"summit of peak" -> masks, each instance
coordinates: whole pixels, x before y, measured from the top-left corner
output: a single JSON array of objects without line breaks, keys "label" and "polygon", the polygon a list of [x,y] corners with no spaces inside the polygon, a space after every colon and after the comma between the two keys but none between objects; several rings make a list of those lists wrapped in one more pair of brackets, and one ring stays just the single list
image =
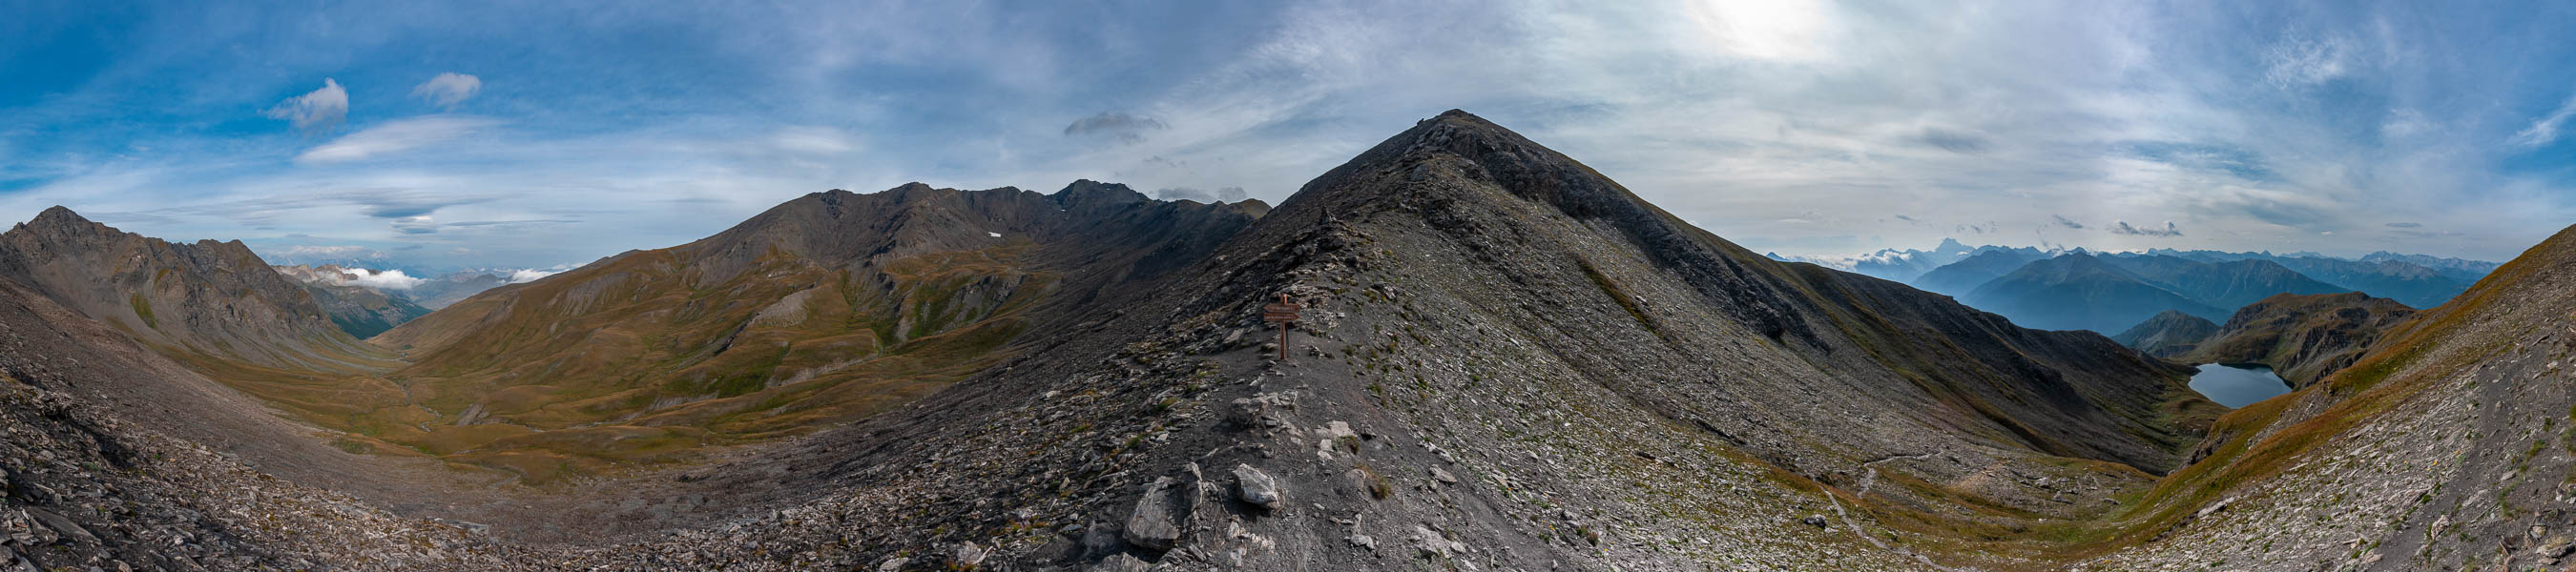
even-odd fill
[{"label": "summit of peak", "polygon": [[1048,197],[1061,207],[1070,208],[1081,205],[1118,205],[1149,200],[1147,196],[1123,184],[1101,182],[1081,178]]},{"label": "summit of peak", "polygon": [[57,205],[46,209],[30,220],[28,224],[41,226],[50,224],[89,223],[93,222],[64,206]]},{"label": "summit of peak", "polygon": [[68,233],[88,234],[122,232],[90,220],[63,206],[52,206],[26,222],[16,226],[20,229],[30,229],[58,235]]}]

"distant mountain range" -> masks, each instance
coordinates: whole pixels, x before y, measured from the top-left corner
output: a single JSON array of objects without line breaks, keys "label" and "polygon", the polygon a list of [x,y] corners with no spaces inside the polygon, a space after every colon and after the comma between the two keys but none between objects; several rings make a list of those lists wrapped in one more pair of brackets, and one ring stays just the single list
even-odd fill
[{"label": "distant mountain range", "polygon": [[[2080,252],[2034,262],[1980,286],[1959,299],[1970,306],[2003,315],[2018,325],[2041,329],[2116,332],[2161,312],[2175,309],[2194,316],[2223,318],[2228,311],[2211,302],[2182,293],[2185,288],[2139,274],[2105,257]],[[2194,274],[2160,268],[2161,273]]]},{"label": "distant mountain range", "polygon": [[[2377,252],[2358,258],[2338,258],[2312,252],[2287,253],[2160,249],[2123,253],[2033,247],[1967,246],[1951,238],[1931,250],[1884,250],[1854,257],[1809,257],[1768,255],[1775,260],[1807,262],[1906,283],[1924,290],[1951,295],[1975,307],[2004,315],[2023,325],[2048,329],[2087,329],[2108,334],[2123,331],[2170,309],[2215,323],[2228,319],[2237,308],[2272,295],[2360,292],[2419,308],[2441,305],[2496,268],[2497,263],[2422,255]],[[2092,260],[2064,260],[2078,255]]]},{"label": "distant mountain range", "polygon": [[1764,255],[1771,259],[1784,262],[1804,262],[1898,282],[1912,282],[1934,269],[1953,264],[1987,252],[2006,251],[2028,259],[2042,258],[2053,255],[2054,251],[2030,247],[1979,246],[1971,247],[1950,238],[1946,238],[1932,250],[1904,250],[1884,249],[1872,253],[1847,257],[1787,256],[1771,253]]},{"label": "distant mountain range", "polygon": [[1923,290],[1954,296],[1961,296],[1985,284],[2021,268],[2032,262],[2049,258],[2052,254],[2039,252],[2034,249],[1998,249],[1987,250],[1956,262],[1932,270],[1913,280],[1912,285]]}]

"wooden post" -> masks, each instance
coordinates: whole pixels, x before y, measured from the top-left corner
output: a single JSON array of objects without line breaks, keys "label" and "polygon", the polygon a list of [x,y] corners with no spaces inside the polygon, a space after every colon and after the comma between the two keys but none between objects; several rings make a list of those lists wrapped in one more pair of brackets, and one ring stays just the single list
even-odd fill
[{"label": "wooden post", "polygon": [[1280,331],[1278,345],[1277,359],[1284,361],[1288,358],[1289,333],[1289,324],[1299,319],[1299,312],[1303,307],[1292,301],[1290,295],[1281,293],[1278,302],[1266,305],[1262,308],[1264,321],[1279,325]]}]

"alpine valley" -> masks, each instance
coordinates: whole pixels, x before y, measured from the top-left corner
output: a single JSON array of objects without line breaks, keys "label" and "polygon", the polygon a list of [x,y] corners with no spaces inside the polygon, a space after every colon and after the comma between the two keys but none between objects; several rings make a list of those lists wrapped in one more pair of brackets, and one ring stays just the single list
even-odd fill
[{"label": "alpine valley", "polygon": [[[1585,164],[1477,116],[1454,110],[1421,120],[1308,181],[1283,202],[1162,200],[1110,182],[965,190],[925,185],[805,194],[695,242],[626,252],[529,281],[475,272],[425,279],[349,265],[274,265],[240,242],[172,242],[125,232],[56,206],[0,235],[0,570],[2567,570],[2576,540],[2576,227],[2500,264],[2386,252],[2359,258],[2170,250],[2122,251],[1962,245],[1800,263],[1757,253],[1663,210]],[[2195,364],[2263,363],[2296,389],[2232,410],[2190,389]],[[1295,304],[1287,326],[1265,322],[1265,305]]]}]

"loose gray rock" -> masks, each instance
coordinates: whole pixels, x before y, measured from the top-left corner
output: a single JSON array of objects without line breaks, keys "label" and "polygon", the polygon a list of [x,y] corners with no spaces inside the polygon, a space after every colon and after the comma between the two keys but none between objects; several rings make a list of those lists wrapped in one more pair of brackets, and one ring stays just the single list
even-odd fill
[{"label": "loose gray rock", "polygon": [[1125,554],[1119,554],[1111,556],[1090,568],[1090,572],[1146,572],[1149,567],[1147,563],[1133,556]]},{"label": "loose gray rock", "polygon": [[1175,524],[1164,492],[1172,486],[1172,479],[1168,477],[1159,478],[1140,499],[1125,526],[1122,537],[1128,543],[1155,551],[1166,551],[1171,549],[1179,539],[1181,532]]},{"label": "loose gray rock", "polygon": [[2541,543],[2534,551],[2537,555],[2548,558],[2559,558],[2567,556],[2571,551],[2576,551],[2576,541],[2571,541],[2568,537],[2560,536]]},{"label": "loose gray rock", "polygon": [[1824,529],[1829,523],[1826,518],[1819,514],[1812,514],[1803,518],[1801,522],[1806,525]]},{"label": "loose gray rock", "polygon": [[1284,495],[1275,479],[1263,472],[1246,464],[1240,464],[1232,471],[1238,482],[1239,498],[1247,503],[1254,504],[1273,511],[1280,509],[1284,503]]},{"label": "loose gray rock", "polygon": [[956,568],[969,569],[978,568],[990,553],[972,541],[960,543],[951,557],[951,562]]}]

